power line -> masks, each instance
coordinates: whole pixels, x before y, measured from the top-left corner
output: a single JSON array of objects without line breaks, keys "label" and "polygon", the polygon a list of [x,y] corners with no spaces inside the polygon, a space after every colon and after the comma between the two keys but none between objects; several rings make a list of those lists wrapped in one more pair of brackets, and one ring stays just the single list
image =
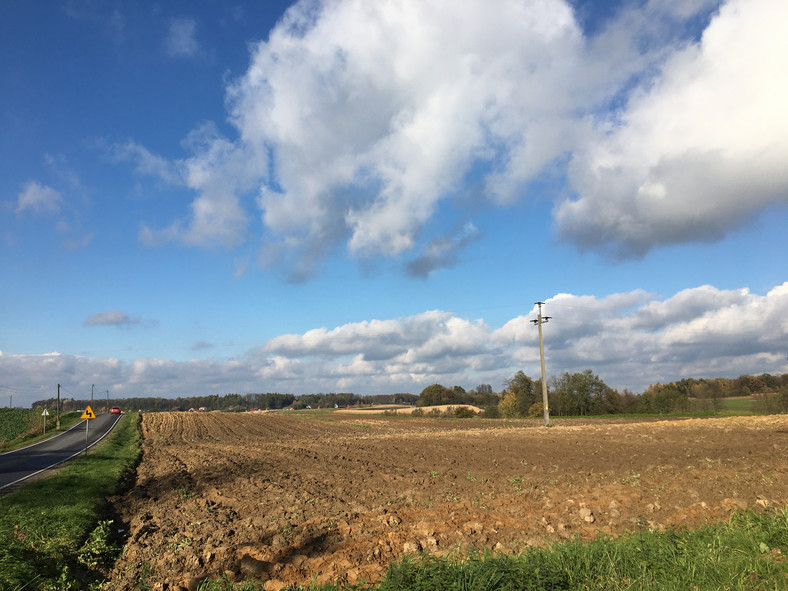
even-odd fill
[{"label": "power line", "polygon": [[0,390],[5,390],[13,392],[26,392],[35,393],[44,391],[45,387],[41,386],[37,388],[23,388],[12,386],[8,386],[0,385]]}]

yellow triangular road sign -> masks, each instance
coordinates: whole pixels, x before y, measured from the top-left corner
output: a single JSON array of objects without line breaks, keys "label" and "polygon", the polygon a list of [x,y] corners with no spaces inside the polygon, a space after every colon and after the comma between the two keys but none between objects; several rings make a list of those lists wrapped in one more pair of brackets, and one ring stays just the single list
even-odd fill
[{"label": "yellow triangular road sign", "polygon": [[96,418],[96,416],[94,412],[90,406],[87,406],[87,407],[83,413],[80,418],[83,419],[92,419]]}]

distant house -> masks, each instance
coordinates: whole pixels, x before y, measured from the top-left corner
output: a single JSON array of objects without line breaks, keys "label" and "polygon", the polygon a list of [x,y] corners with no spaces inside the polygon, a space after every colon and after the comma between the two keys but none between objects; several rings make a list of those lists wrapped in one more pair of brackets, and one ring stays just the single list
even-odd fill
[{"label": "distant house", "polygon": [[202,406],[204,407],[199,407],[199,412],[207,412],[208,408],[207,410],[207,407]]}]

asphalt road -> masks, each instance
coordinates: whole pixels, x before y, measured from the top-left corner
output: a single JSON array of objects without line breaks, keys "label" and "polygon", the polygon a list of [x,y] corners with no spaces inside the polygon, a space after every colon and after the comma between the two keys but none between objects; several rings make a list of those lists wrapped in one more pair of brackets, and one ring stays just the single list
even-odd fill
[{"label": "asphalt road", "polygon": [[[0,491],[49,468],[56,466],[85,451],[86,446],[85,419],[63,433],[36,444],[0,455]],[[92,447],[112,430],[121,415],[117,414],[101,414],[89,420],[87,446]]]}]

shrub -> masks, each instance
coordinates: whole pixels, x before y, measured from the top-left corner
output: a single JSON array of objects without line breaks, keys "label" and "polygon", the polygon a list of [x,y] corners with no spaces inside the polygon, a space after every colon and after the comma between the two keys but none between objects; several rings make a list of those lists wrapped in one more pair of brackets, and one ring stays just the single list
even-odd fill
[{"label": "shrub", "polygon": [[535,402],[529,407],[528,414],[529,417],[535,418],[539,417],[543,415],[543,402]]},{"label": "shrub", "polygon": [[476,416],[476,412],[472,409],[468,407],[464,406],[463,407],[459,407],[454,410],[454,417],[459,419],[468,418],[472,418]]},{"label": "shrub", "polygon": [[482,417],[488,419],[498,419],[501,415],[497,404],[493,404],[485,407],[482,414]]},{"label": "shrub", "polygon": [[788,412],[788,387],[783,386],[775,394],[761,394],[753,396],[754,400],[752,408],[757,412],[767,414],[775,414]]},{"label": "shrub", "polygon": [[504,398],[500,401],[498,406],[500,415],[506,418],[518,418],[517,405],[517,398],[515,393],[511,391],[507,391],[504,396]]},{"label": "shrub", "polygon": [[112,520],[102,520],[89,535],[85,543],[78,553],[77,560],[84,565],[91,569],[100,568],[107,568],[113,564],[119,552],[119,548],[112,540]]}]

